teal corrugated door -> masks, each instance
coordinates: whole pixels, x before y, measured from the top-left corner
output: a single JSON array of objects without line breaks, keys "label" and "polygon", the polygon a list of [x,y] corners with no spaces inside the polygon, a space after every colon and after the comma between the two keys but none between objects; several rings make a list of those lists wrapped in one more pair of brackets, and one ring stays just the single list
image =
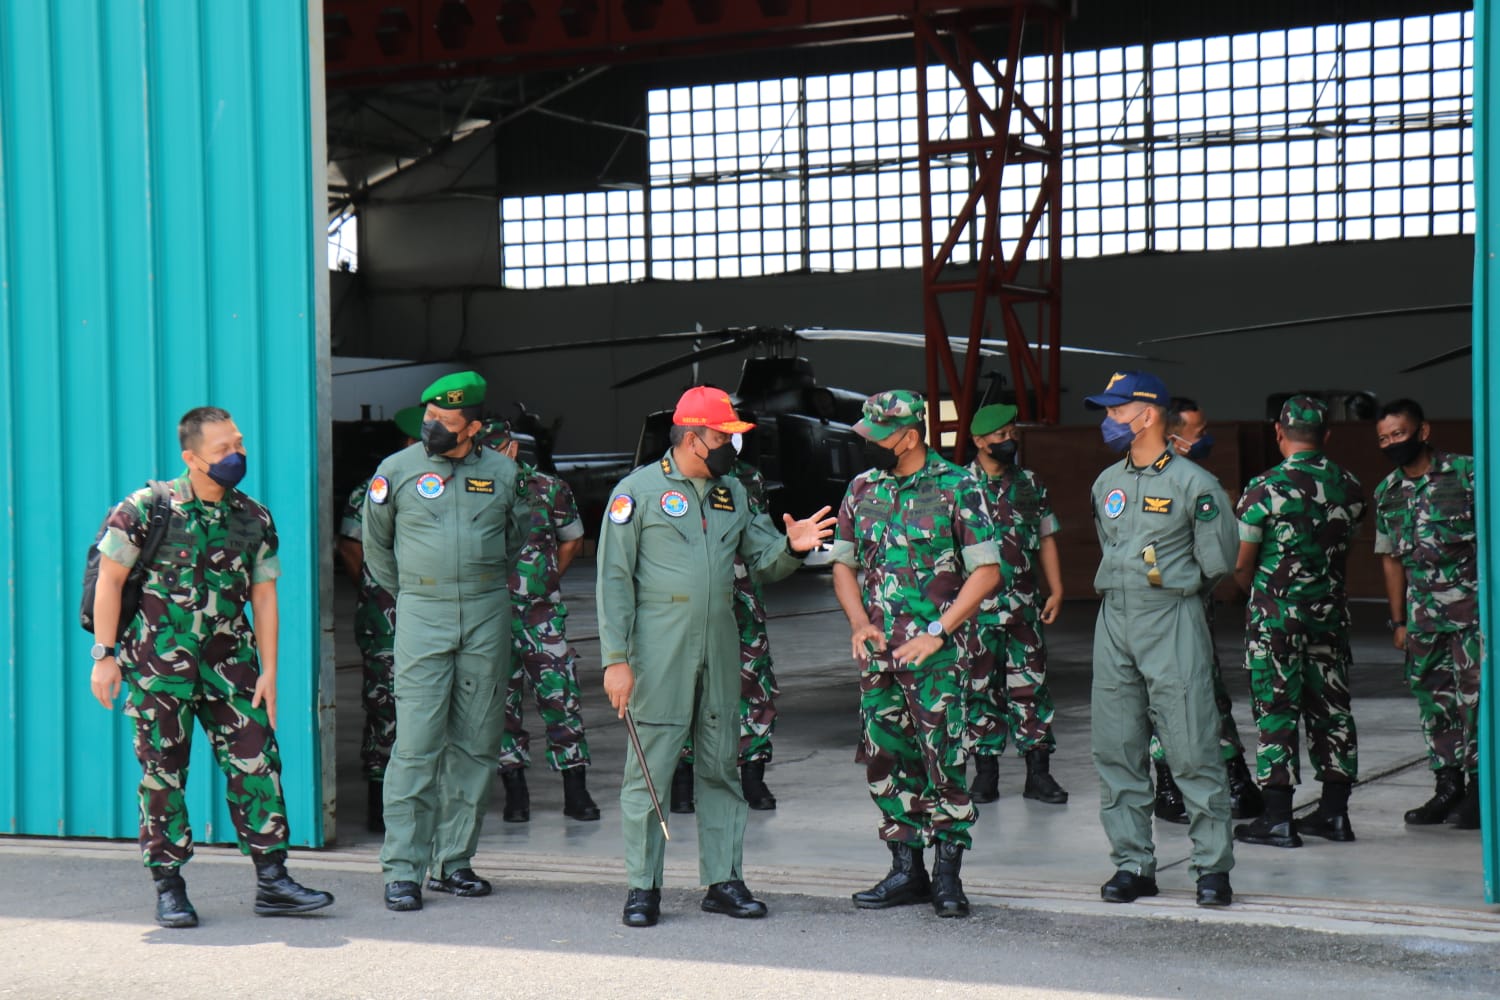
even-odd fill
[{"label": "teal corrugated door", "polygon": [[[319,508],[317,291],[323,268],[314,191],[308,0],[51,0],[0,4],[0,419],[6,446],[0,458],[0,564],[6,575],[0,619],[0,833],[134,838],[137,830],[131,727],[119,711],[107,713],[88,694],[89,640],[76,623],[83,554],[109,504],[147,479],[175,477],[182,467],[174,423],[188,408],[209,403],[230,409],[246,437],[251,467],[243,488],[269,506],[278,523],[282,559],[278,737],[294,843],[323,843],[318,722],[319,630]],[[220,776],[201,732],[197,735],[188,802],[195,833],[202,842],[233,841]]]},{"label": "teal corrugated door", "polygon": [[1500,272],[1495,255],[1500,252],[1500,221],[1495,198],[1500,189],[1500,151],[1489,145],[1500,137],[1500,109],[1490,101],[1500,95],[1500,39],[1490,18],[1495,6],[1486,0],[1476,2],[1474,169],[1476,196],[1476,259],[1473,320],[1474,435],[1477,462],[1482,626],[1489,641],[1481,681],[1479,754],[1486,900],[1500,904],[1500,835],[1495,828],[1500,816],[1500,778],[1495,767],[1500,747],[1500,698],[1497,694],[1493,647],[1499,605],[1494,584],[1500,577],[1500,551],[1495,544],[1500,525],[1500,402],[1494,395],[1500,388],[1500,355],[1490,340],[1490,332],[1500,328]]}]

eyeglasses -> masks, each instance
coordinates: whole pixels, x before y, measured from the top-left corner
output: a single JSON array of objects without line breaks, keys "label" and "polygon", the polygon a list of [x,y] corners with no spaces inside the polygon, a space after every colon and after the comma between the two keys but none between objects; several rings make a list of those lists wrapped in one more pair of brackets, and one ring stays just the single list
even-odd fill
[{"label": "eyeglasses", "polygon": [[1147,580],[1152,587],[1160,588],[1164,585],[1158,563],[1154,541],[1149,543],[1143,548],[1141,555],[1147,567]]}]

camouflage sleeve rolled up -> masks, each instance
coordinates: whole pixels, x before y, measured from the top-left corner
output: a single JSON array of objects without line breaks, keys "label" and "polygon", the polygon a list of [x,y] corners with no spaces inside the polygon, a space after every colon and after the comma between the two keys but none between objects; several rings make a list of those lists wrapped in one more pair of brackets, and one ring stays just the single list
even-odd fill
[{"label": "camouflage sleeve rolled up", "polygon": [[363,514],[364,504],[371,480],[367,479],[350,493],[343,508],[338,531],[340,537],[347,538],[360,543],[363,537]]},{"label": "camouflage sleeve rolled up", "polygon": [[965,573],[970,574],[982,566],[999,564],[1000,559],[995,527],[990,517],[982,489],[973,477],[964,472],[955,488],[953,534],[954,544],[961,552]]},{"label": "camouflage sleeve rolled up", "polygon": [[137,560],[148,531],[149,511],[153,497],[149,488],[144,488],[129,495],[113,508],[106,521],[106,531],[96,547],[101,555],[125,567],[133,567]]},{"label": "camouflage sleeve rolled up", "polygon": [[1029,473],[1031,479],[1039,499],[1039,536],[1044,538],[1057,533],[1060,529],[1060,522],[1051,505],[1048,491],[1039,477]]},{"label": "camouflage sleeve rolled up", "polygon": [[559,477],[553,477],[555,485],[551,499],[551,519],[557,538],[561,543],[581,538],[584,534],[584,529],[574,496],[568,484]]},{"label": "camouflage sleeve rolled up", "polygon": [[857,477],[849,486],[840,505],[830,553],[831,560],[845,565],[853,569],[858,569],[858,559],[855,546],[856,536],[855,519],[856,491],[861,488],[862,477]]},{"label": "camouflage sleeve rolled up", "polygon": [[267,511],[266,516],[267,521],[260,545],[249,558],[252,584],[259,584],[277,579],[282,574],[279,559],[279,538],[272,518]]},{"label": "camouflage sleeve rolled up", "polygon": [[1235,512],[1238,523],[1238,536],[1240,541],[1257,545],[1262,541],[1264,533],[1264,523],[1270,514],[1270,498],[1265,476],[1257,476],[1248,483],[1236,507]]}]

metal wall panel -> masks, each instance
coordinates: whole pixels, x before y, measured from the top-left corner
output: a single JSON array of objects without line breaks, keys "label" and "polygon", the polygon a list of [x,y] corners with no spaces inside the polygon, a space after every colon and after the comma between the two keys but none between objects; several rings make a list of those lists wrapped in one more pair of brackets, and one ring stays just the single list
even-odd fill
[{"label": "metal wall panel", "polygon": [[[278,735],[294,843],[324,842],[319,733],[319,371],[327,365],[317,310],[324,272],[312,143],[313,95],[321,100],[321,58],[310,63],[308,0],[51,0],[0,4],[0,424],[6,447],[0,457],[0,564],[6,575],[0,622],[0,833],[134,838],[138,827],[130,724],[119,711],[108,713],[89,696],[89,639],[75,623],[83,556],[108,505],[149,478],[171,478],[183,469],[174,424],[188,408],[209,403],[230,409],[246,437],[251,469],[243,488],[269,506],[278,522],[282,560]],[[221,777],[200,731],[194,751],[188,806],[199,841],[233,841]]]},{"label": "metal wall panel", "polygon": [[[1500,618],[1500,594],[1494,585],[1500,578],[1500,548],[1496,545],[1500,524],[1500,403],[1500,351],[1491,339],[1500,328],[1500,267],[1495,259],[1500,250],[1500,145],[1500,104],[1500,45],[1495,2],[1480,0],[1476,3],[1474,167],[1477,220],[1476,230],[1473,325],[1474,430],[1476,463],[1477,521],[1480,555],[1481,612],[1484,635],[1493,638]],[[1493,640],[1482,667],[1480,698],[1480,735],[1479,752],[1483,849],[1486,901],[1500,903],[1500,785],[1496,764],[1500,749],[1500,696],[1497,692]]]}]

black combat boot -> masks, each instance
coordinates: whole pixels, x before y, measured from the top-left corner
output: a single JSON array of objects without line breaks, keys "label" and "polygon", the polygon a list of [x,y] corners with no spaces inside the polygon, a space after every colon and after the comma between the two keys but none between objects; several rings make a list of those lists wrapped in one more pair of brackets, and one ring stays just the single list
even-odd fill
[{"label": "black combat boot", "polygon": [[304,887],[291,878],[285,866],[286,853],[282,850],[262,855],[253,855],[257,877],[254,913],[264,916],[301,914],[327,907],[334,902],[333,894]]},{"label": "black combat boot", "polygon": [[372,780],[367,783],[367,829],[373,833],[385,833],[385,826],[383,816],[383,781]]},{"label": "black combat boot", "polygon": [[1231,817],[1237,819],[1252,819],[1261,815],[1264,810],[1264,801],[1260,790],[1253,779],[1242,755],[1238,755],[1227,762],[1227,768],[1231,807]]},{"label": "black combat boot", "polygon": [[932,905],[935,913],[941,917],[964,917],[969,915],[969,903],[963,891],[960,875],[964,847],[959,844],[948,841],[938,841],[935,850],[936,856],[932,874]]},{"label": "black combat boot", "polygon": [[1435,793],[1426,803],[1405,813],[1404,822],[1409,825],[1435,825],[1443,823],[1463,798],[1465,785],[1463,772],[1457,767],[1445,767],[1435,771]]},{"label": "black combat boot", "polygon": [[1450,815],[1446,821],[1457,829],[1466,830],[1481,830],[1480,799],[1480,788],[1476,776],[1471,776],[1467,793],[1456,809]]},{"label": "black combat boot", "polygon": [[1325,782],[1322,787],[1322,795],[1318,808],[1313,813],[1296,820],[1296,831],[1303,835],[1310,835],[1338,842],[1351,842],[1356,839],[1348,815],[1348,803],[1351,787],[1349,782]]},{"label": "black combat boot", "polygon": [[998,756],[985,754],[975,756],[975,775],[969,790],[971,801],[980,804],[990,803],[999,800],[998,783]]},{"label": "black combat boot", "polygon": [[579,764],[562,770],[562,776],[564,791],[564,813],[567,817],[582,821],[596,821],[600,819],[600,810],[590,795],[586,786],[586,765]]},{"label": "black combat boot", "polygon": [[690,814],[695,812],[694,793],[694,767],[692,763],[679,761],[674,773],[671,785],[670,802],[670,812],[680,814]]},{"label": "black combat boot", "polygon": [[1027,775],[1022,797],[1039,801],[1049,804],[1065,804],[1068,800],[1068,794],[1050,774],[1050,750],[1044,747],[1036,747],[1026,753]]},{"label": "black combat boot", "polygon": [[776,799],[764,782],[765,761],[751,761],[741,766],[740,770],[742,790],[750,809],[764,811],[776,809]]},{"label": "black combat boot", "polygon": [[1271,786],[1263,790],[1265,808],[1263,814],[1251,823],[1237,825],[1234,829],[1235,839],[1247,843],[1286,848],[1300,848],[1303,844],[1291,816],[1293,789],[1287,786]]},{"label": "black combat boot", "polygon": [[1156,817],[1172,823],[1185,824],[1189,822],[1185,805],[1180,790],[1176,784],[1165,761],[1156,761],[1155,766],[1157,777],[1155,805],[1154,813]]},{"label": "black combat boot", "polygon": [[852,895],[856,908],[880,909],[928,901],[931,897],[931,882],[923,861],[922,848],[918,845],[890,840],[887,845],[893,857],[892,868],[882,880],[870,889]]},{"label": "black combat boot", "polygon": [[158,867],[150,869],[157,894],[156,913],[156,922],[165,928],[185,928],[196,927],[199,922],[198,916],[186,893],[185,883],[177,867]]},{"label": "black combat boot", "polygon": [[500,775],[506,796],[502,819],[508,823],[522,823],[529,822],[530,814],[530,801],[524,766],[501,770]]}]

